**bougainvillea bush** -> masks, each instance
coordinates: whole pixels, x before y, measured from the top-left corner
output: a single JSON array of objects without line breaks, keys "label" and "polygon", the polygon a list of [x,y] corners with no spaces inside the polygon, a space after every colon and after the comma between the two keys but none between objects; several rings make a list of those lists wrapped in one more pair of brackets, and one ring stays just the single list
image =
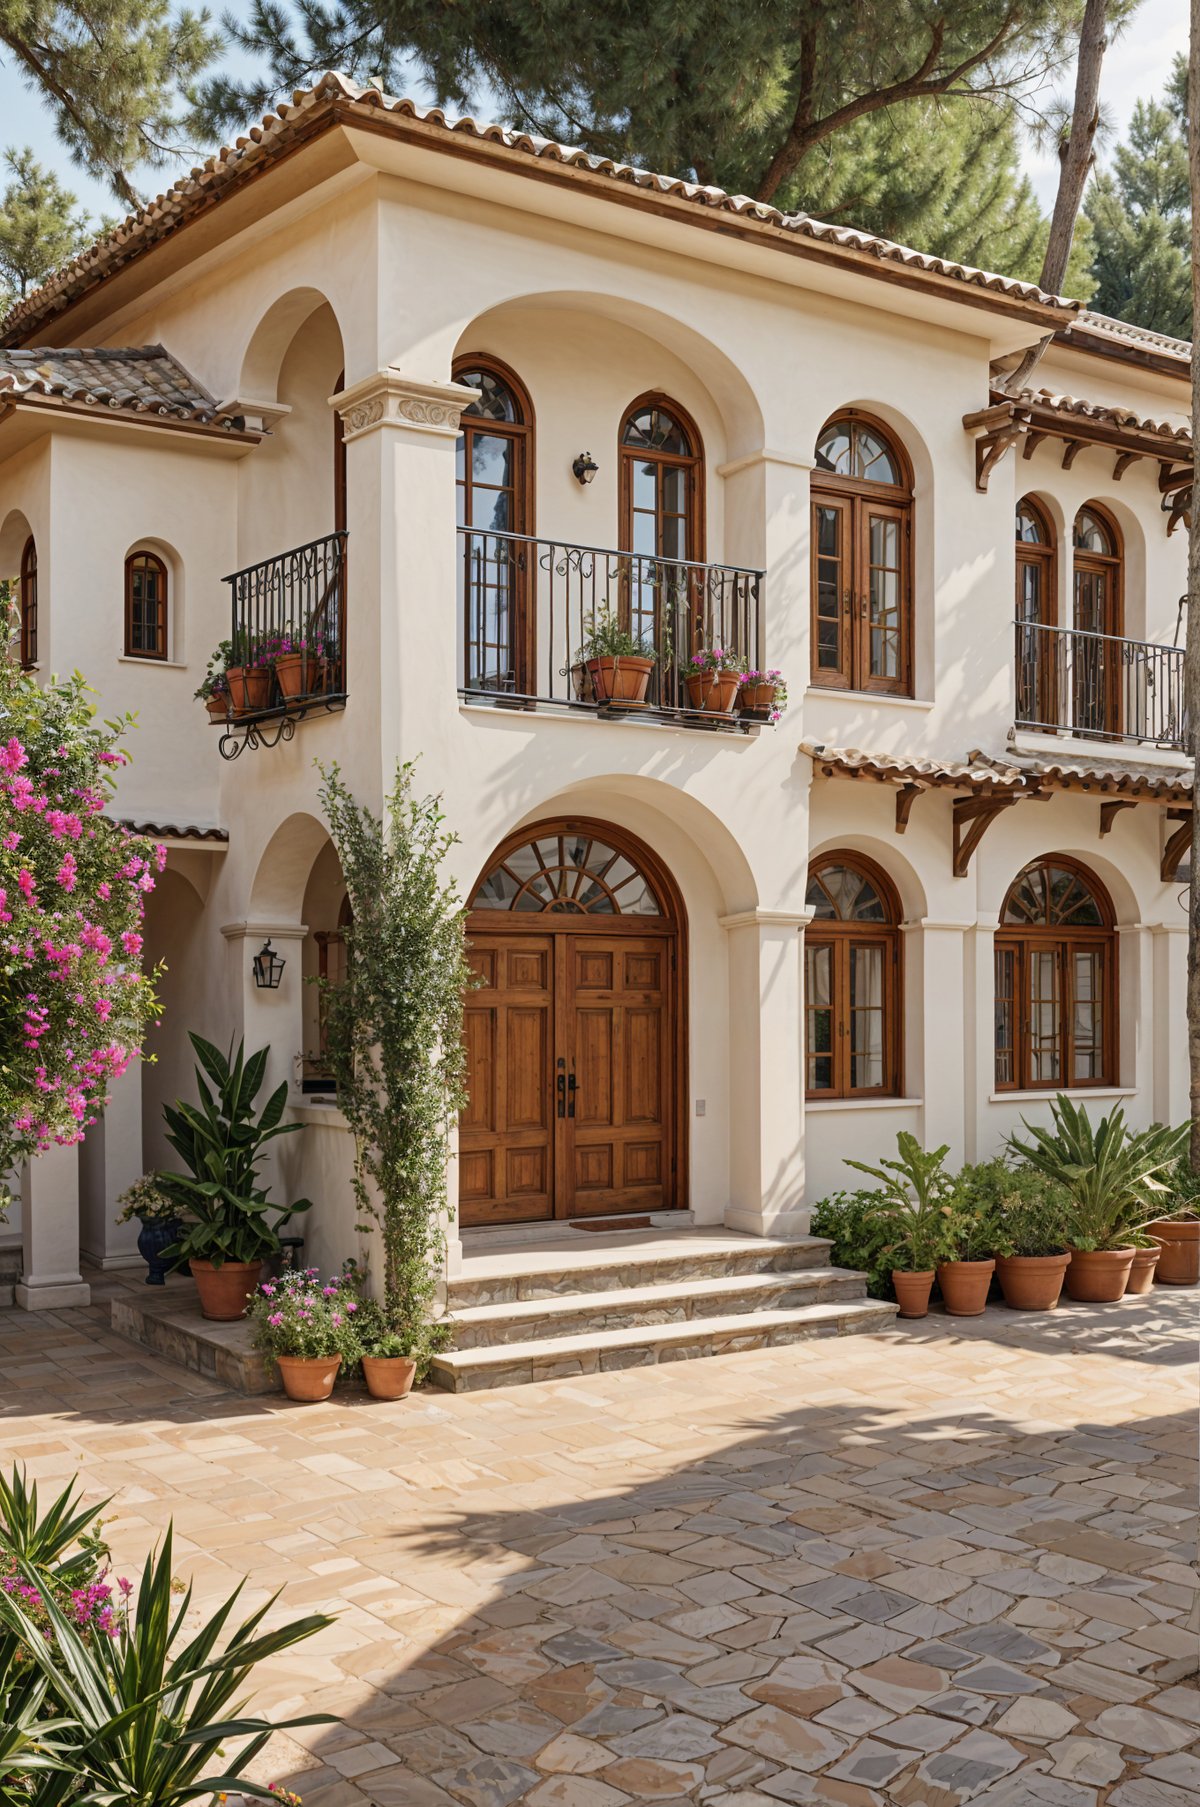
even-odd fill
[{"label": "bougainvillea bush", "polygon": [[81,675],[41,685],[18,665],[9,620],[0,618],[0,1211],[8,1201],[7,1178],[20,1162],[57,1144],[79,1142],[107,1099],[107,1088],[136,1058],[156,1007],[152,977],[142,972],[144,901],[165,861],[165,850],[125,830],[107,813],[117,774],[129,756],[118,746],[134,718],[99,722]]}]

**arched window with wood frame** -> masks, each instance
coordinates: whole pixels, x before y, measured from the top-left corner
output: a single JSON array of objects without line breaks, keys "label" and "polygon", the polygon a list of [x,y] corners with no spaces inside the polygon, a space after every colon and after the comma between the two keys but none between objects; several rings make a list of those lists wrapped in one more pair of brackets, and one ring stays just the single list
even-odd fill
[{"label": "arched window with wood frame", "polygon": [[1055,853],[1030,864],[1019,874],[1006,896],[995,941],[995,1074],[997,1089],[1055,1089],[1116,1084],[1117,933],[1111,900],[1097,877],[1076,860]]},{"label": "arched window with wood frame", "polygon": [[35,540],[31,535],[26,541],[22,552],[19,579],[19,606],[20,654],[22,666],[27,669],[35,665],[38,659],[38,560]]},{"label": "arched window with wood frame", "polygon": [[168,572],[164,560],[154,552],[138,549],[125,560],[125,655],[130,657],[164,660],[168,656]]},{"label": "arched window with wood frame", "polygon": [[811,1099],[898,1095],[901,1087],[901,1042],[899,901],[891,882],[875,864],[856,853],[838,851],[823,856],[810,867],[806,904],[815,914],[805,933],[805,1092]]},{"label": "arched window with wood frame", "polygon": [[1078,512],[1073,526],[1073,639],[1071,663],[1072,726],[1077,733],[1111,736],[1122,732],[1122,647],[1116,642],[1123,633],[1123,547],[1116,521],[1099,505],[1091,501]]},{"label": "arched window with wood frame", "polygon": [[453,379],[482,392],[462,413],[457,444],[457,518],[462,566],[461,584],[465,642],[465,689],[523,695],[532,693],[536,651],[528,538],[533,532],[534,417],[529,397],[514,372],[491,358],[464,357],[454,362]]},{"label": "arched window with wood frame", "polygon": [[812,683],[822,686],[897,694],[912,694],[912,472],[903,448],[883,424],[856,410],[847,410],[828,423],[819,436],[812,476]]},{"label": "arched window with wood frame", "polygon": [[704,559],[704,451],[698,428],[687,413],[671,398],[653,393],[638,398],[624,413],[619,438],[620,549],[632,554],[628,583],[621,601],[622,626],[661,650],[668,624],[672,643],[681,651],[687,639],[719,638],[719,628],[708,634],[701,591],[688,568]]},{"label": "arched window with wood frame", "polygon": [[1055,627],[1057,616],[1055,536],[1048,516],[1039,502],[1028,496],[1019,501],[1016,511],[1016,576],[1015,617],[1017,632],[1017,723],[1038,727],[1057,726],[1056,641]]}]

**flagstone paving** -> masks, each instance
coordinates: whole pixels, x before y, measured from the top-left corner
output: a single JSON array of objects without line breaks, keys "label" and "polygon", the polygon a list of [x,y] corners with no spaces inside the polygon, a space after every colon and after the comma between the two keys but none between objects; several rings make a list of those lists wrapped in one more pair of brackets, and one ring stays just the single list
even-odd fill
[{"label": "flagstone paving", "polygon": [[307,1807],[619,1807],[628,1802],[824,1807],[1193,1807],[1200,1798],[1200,1630],[1195,1559],[1196,1294],[1163,1290],[1113,1307],[1069,1306],[1046,1318],[991,1309],[981,1320],[930,1319],[868,1335],[475,1394],[424,1393],[393,1405],[348,1392],[319,1407],[234,1395],[111,1334],[100,1288],[91,1310],[41,1316],[0,1312],[0,1448],[46,1484],[80,1473],[90,1497],[113,1495],[106,1526],[119,1570],[131,1569],[173,1516],[177,1566],[208,1602],[245,1578],[248,1602],[282,1587],[281,1612],[335,1611],[336,1624],[265,1670],[258,1705],[280,1716],[323,1709],[342,1722],[279,1736],[256,1773],[300,1789]]}]

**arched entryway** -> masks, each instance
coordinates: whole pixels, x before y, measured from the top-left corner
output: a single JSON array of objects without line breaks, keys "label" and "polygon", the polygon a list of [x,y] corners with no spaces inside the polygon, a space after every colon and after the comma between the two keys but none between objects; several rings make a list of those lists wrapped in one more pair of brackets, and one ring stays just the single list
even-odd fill
[{"label": "arched entryway", "polygon": [[459,1201],[463,1226],[662,1211],[686,1203],[683,1135],[685,916],[674,881],[646,846],[609,823],[574,817],[538,823],[507,838],[489,862],[472,895],[468,919],[469,958],[482,983],[465,1000],[469,1100],[460,1122]]}]

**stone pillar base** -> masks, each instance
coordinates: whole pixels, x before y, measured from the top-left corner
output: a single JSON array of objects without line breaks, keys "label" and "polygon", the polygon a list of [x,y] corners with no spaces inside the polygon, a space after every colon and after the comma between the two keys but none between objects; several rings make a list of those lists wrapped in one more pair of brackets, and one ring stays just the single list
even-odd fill
[{"label": "stone pillar base", "polygon": [[81,1279],[65,1277],[60,1280],[52,1278],[34,1282],[18,1281],[13,1292],[16,1306],[27,1311],[51,1311],[74,1307],[87,1307],[90,1303],[90,1286]]},{"label": "stone pillar base", "polygon": [[804,1237],[808,1235],[812,1214],[811,1208],[802,1206],[780,1211],[754,1211],[745,1207],[728,1206],[724,1214],[724,1225],[726,1229],[762,1237],[779,1237],[783,1238]]}]

